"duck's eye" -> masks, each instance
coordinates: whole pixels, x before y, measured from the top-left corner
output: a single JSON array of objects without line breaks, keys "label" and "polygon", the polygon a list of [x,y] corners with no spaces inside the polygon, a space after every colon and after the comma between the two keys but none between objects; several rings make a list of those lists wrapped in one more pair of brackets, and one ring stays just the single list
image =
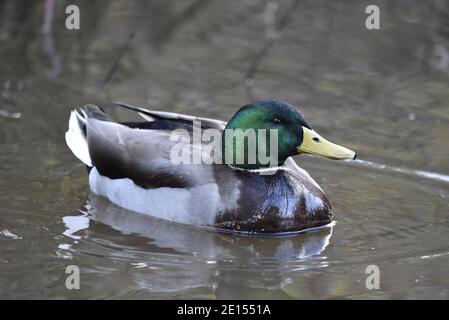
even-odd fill
[{"label": "duck's eye", "polygon": [[313,140],[313,141],[318,142],[320,142],[320,139],[318,137],[314,137]]},{"label": "duck's eye", "polygon": [[274,123],[279,124],[281,123],[281,120],[277,118],[275,118],[271,121]]}]

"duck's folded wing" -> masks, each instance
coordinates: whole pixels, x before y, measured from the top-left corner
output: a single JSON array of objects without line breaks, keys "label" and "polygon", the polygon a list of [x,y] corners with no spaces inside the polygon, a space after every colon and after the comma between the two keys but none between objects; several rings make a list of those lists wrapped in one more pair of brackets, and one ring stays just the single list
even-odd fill
[{"label": "duck's folded wing", "polygon": [[[210,165],[184,163],[180,163],[180,152],[190,150],[192,153],[196,146],[185,140],[186,136],[175,131],[163,130],[150,130],[134,129],[118,123],[92,118],[88,118],[86,122],[87,140],[89,152],[92,163],[101,175],[114,179],[128,178],[138,185],[146,188],[169,187],[182,188],[207,183],[213,180],[213,170]],[[180,148],[182,140],[184,143],[185,149]]]},{"label": "duck's folded wing", "polygon": [[149,121],[153,121],[156,119],[163,119],[185,121],[192,123],[195,121],[199,121],[204,126],[210,128],[214,128],[220,130],[224,130],[226,126],[226,122],[219,120],[209,118],[199,117],[177,113],[161,111],[149,110],[145,108],[132,105],[120,102],[112,102],[117,106],[119,106],[136,112],[146,120]]}]

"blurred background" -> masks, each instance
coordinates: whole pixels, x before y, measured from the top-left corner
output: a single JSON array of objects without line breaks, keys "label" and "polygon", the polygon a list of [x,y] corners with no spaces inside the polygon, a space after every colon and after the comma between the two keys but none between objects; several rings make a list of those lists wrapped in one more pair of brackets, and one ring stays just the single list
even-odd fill
[{"label": "blurred background", "polygon": [[[0,0],[0,232],[0,298],[296,298],[449,298],[449,219],[449,0],[341,1],[313,0],[302,1],[146,0],[125,1]],[[121,209],[89,193],[85,168],[71,153],[63,141],[70,109],[89,103],[99,104],[118,119],[128,119],[134,115],[109,107],[114,99],[155,109],[228,120],[238,108],[253,99],[278,98],[299,107],[312,127],[329,139],[357,151],[360,162],[333,162],[305,156],[296,157],[297,162],[309,172],[325,190],[336,212],[337,224],[331,228],[283,239],[256,239],[217,234],[143,217]],[[66,290],[66,266],[79,265],[81,272],[81,290]],[[365,29],[365,7],[374,4],[380,8],[380,30]],[[382,288],[369,291],[365,286],[367,265],[379,265]],[[80,8],[80,30],[66,29],[66,6],[73,4]]]}]

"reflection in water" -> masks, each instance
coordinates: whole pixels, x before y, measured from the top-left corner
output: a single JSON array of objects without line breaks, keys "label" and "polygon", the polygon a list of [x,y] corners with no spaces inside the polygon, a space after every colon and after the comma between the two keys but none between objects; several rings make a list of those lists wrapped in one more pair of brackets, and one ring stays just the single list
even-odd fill
[{"label": "reflection in water", "polygon": [[[212,287],[215,295],[233,296],[236,285],[254,289],[280,288],[289,279],[283,273],[287,271],[326,267],[326,257],[321,255],[330,242],[333,225],[293,236],[275,237],[244,237],[204,230],[195,227],[169,222],[122,209],[106,200],[91,193],[86,206],[86,213],[79,216],[67,216],[63,218],[66,228],[63,234],[75,239],[89,241],[97,241],[89,238],[89,228],[95,226],[88,223],[89,218],[109,226],[123,234],[133,234],[147,238],[151,245],[139,252],[133,251],[132,255],[123,254],[120,259],[126,259],[134,268],[159,271],[155,274],[151,272],[135,279],[141,290],[169,292],[181,291],[202,285]],[[199,268],[205,268],[205,272],[198,272],[187,277],[181,277],[176,281],[161,280],[159,275],[167,268],[182,268],[190,264],[199,264]],[[73,248],[61,243],[59,249],[66,249],[73,253]],[[317,263],[305,263],[310,258],[318,259]],[[78,234],[82,229],[87,236],[82,237]],[[109,254],[103,253],[106,260]],[[102,255],[99,250],[95,255]],[[115,246],[111,242],[108,246]]]},{"label": "reflection in water", "polygon": [[52,28],[54,9],[55,4],[53,0],[46,0],[44,10],[44,19],[42,27],[43,40],[42,47],[44,51],[48,57],[51,63],[51,69],[46,72],[45,76],[49,79],[56,79],[62,70],[62,66],[60,56],[56,51],[54,45],[54,41],[52,32]]},{"label": "reflection in water", "polygon": [[63,234],[73,239],[79,239],[81,238],[75,234],[79,231],[82,230],[89,228],[89,222],[90,220],[86,215],[82,214],[84,215],[74,216],[66,216],[62,219],[66,227],[66,229]]},{"label": "reflection in water", "polygon": [[169,222],[129,211],[112,204],[108,201],[91,193],[90,198],[86,206],[89,214],[95,219],[124,233],[132,233],[142,235],[151,239],[154,244],[160,248],[170,248],[183,253],[194,253],[203,259],[214,259],[218,258],[235,259],[251,258],[280,260],[287,259],[304,259],[321,253],[327,246],[332,233],[332,226],[319,229],[314,231],[302,233],[295,236],[275,237],[245,237],[225,234],[213,231],[202,230],[195,227]]},{"label": "reflection in water", "polygon": [[13,233],[7,229],[3,229],[0,233],[0,235],[11,238],[12,239],[19,240],[23,238]]}]

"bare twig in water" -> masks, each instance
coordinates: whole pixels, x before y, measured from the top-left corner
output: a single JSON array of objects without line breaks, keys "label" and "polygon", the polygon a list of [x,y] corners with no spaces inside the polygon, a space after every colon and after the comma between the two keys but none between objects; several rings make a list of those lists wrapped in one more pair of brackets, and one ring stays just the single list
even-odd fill
[{"label": "bare twig in water", "polygon": [[41,33],[45,34],[49,34],[51,33],[53,17],[54,13],[54,0],[47,0],[45,1],[44,12],[44,19],[43,24],[41,28]]},{"label": "bare twig in water", "polygon": [[[169,37],[173,31],[185,21],[193,17],[197,11],[199,11],[205,5],[209,3],[207,0],[197,0],[185,9],[182,13],[177,16],[172,17],[166,25],[161,27],[158,36],[159,40],[164,37]],[[119,51],[113,63],[109,69],[107,73],[101,82],[101,88],[104,88],[111,80],[118,67],[121,60],[129,48],[132,41],[136,34],[141,23],[136,23],[133,29],[128,36],[125,42]]]},{"label": "bare twig in water", "polygon": [[250,99],[253,99],[253,94],[252,90],[254,83],[254,78],[258,70],[263,59],[267,54],[280,37],[282,33],[289,24],[291,15],[300,4],[301,0],[293,0],[291,5],[286,12],[279,21],[279,23],[273,28],[275,32],[268,32],[265,37],[265,40],[263,45],[260,49],[255,55],[246,73],[245,78],[245,83],[248,95],[249,95]]},{"label": "bare twig in water", "polygon": [[54,15],[55,0],[46,0],[44,10],[44,18],[43,23],[41,29],[41,33],[43,34],[42,41],[42,46],[43,50],[48,57],[51,63],[51,69],[47,71],[44,75],[45,78],[52,79],[56,79],[62,70],[62,64],[60,56],[55,48],[54,43],[54,39],[52,31],[52,26]]},{"label": "bare twig in water", "polygon": [[130,44],[134,37],[137,32],[137,29],[140,24],[136,23],[134,27],[130,33],[129,34],[125,42],[120,49],[117,54],[116,58],[103,79],[101,82],[101,88],[103,88],[109,83],[116,71],[118,67],[121,60],[130,46]]}]

